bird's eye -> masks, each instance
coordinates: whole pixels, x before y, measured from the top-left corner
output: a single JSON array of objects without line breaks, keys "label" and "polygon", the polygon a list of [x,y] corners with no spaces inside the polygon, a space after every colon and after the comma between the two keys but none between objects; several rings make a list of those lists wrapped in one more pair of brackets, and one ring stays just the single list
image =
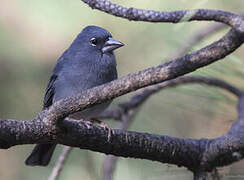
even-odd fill
[{"label": "bird's eye", "polygon": [[97,44],[97,39],[95,38],[91,38],[90,43],[91,41],[92,46],[96,46]]}]

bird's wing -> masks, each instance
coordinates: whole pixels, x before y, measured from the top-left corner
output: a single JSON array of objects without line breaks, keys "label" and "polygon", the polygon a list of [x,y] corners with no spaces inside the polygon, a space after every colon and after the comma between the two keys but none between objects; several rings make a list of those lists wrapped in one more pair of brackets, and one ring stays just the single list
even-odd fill
[{"label": "bird's wing", "polygon": [[50,79],[48,85],[46,89],[45,95],[43,103],[44,108],[46,107],[50,107],[48,106],[52,105],[52,102],[55,91],[54,84],[55,80],[56,82],[57,76],[56,74],[53,74]]}]

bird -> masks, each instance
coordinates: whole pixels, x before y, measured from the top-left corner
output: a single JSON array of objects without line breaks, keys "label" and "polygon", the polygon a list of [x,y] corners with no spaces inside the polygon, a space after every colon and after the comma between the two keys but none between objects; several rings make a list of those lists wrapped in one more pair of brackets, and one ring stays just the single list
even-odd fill
[{"label": "bird", "polygon": [[[116,59],[113,51],[125,45],[121,41],[115,40],[109,32],[103,28],[91,25],[84,28],[77,36],[68,48],[57,61],[52,73],[45,92],[43,103],[43,109],[50,107],[51,105],[60,100],[74,95],[81,92],[117,79]],[[56,144],[37,144],[24,163],[29,166],[48,166],[56,146]],[[69,115],[68,117],[78,120],[88,120],[96,116],[104,111],[108,107],[111,102],[111,100],[104,103],[96,105],[82,111]]]}]

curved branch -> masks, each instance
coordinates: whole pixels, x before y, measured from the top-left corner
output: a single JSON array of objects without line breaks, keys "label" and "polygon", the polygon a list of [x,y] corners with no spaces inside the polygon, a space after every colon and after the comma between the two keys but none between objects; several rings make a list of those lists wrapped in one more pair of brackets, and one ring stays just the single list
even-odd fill
[{"label": "curved branch", "polygon": [[97,117],[100,118],[112,118],[118,120],[120,120],[124,112],[137,108],[143,104],[151,95],[153,95],[163,89],[178,86],[178,85],[191,84],[193,83],[207,85],[217,87],[225,90],[231,93],[237,97],[239,97],[242,95],[242,91],[228,83],[224,81],[215,78],[199,76],[183,76],[185,77],[181,77],[161,83],[148,87],[145,88],[140,92],[133,96],[127,101],[119,104],[119,108],[116,108],[112,110],[107,110],[99,116]]},{"label": "curved branch", "polygon": [[238,97],[239,97],[242,95],[242,91],[241,91],[237,88],[221,80],[214,78],[199,76],[187,76],[185,77],[181,77],[171,80],[165,82],[146,88],[140,93],[139,93],[131,98],[130,101],[123,103],[122,102],[120,106],[121,106],[129,108],[134,108],[136,107],[145,101],[149,96],[158,91],[165,88],[174,87],[179,85],[192,83],[203,84],[213,86],[224,89],[228,91]]},{"label": "curved branch", "polygon": [[241,159],[243,159],[244,155],[244,96],[241,96],[239,101],[238,108],[238,120],[232,124],[232,126],[226,135],[223,136],[215,139],[217,140],[212,142],[208,144],[207,143],[207,147],[204,153],[203,153],[201,165],[204,167],[212,168],[215,166],[222,166],[230,164]]},{"label": "curved branch", "polygon": [[200,20],[221,22],[226,24],[234,28],[241,33],[244,33],[244,22],[243,18],[235,14],[229,12],[217,10],[202,9],[192,10],[186,10],[169,12],[161,11],[147,10],[132,8],[127,8],[111,2],[107,0],[81,0],[85,3],[88,4],[91,8],[100,10],[109,14],[120,17],[130,20],[138,21],[157,22],[169,22],[176,23],[188,21]]},{"label": "curved branch", "polygon": [[[28,144],[53,142],[83,149],[87,149],[108,154],[112,154],[117,156],[139,158],[162,162],[183,165],[187,167],[192,165],[192,161],[196,163],[200,152],[198,141],[199,140],[174,138],[175,137],[162,136],[145,133],[141,133],[130,131],[125,131],[114,129],[111,134],[110,141],[108,141],[108,130],[92,124],[88,130],[87,126],[81,121],[64,120],[60,125],[61,127],[59,133],[55,134],[55,139],[52,134],[48,134],[42,135],[46,138],[38,139],[34,139],[29,136],[34,134],[36,130],[36,126],[40,126],[39,122],[33,120],[29,121],[9,120],[2,121],[2,124],[11,121],[14,125],[11,130],[11,132],[5,133],[1,129],[0,133],[1,141],[4,133],[4,139],[8,140],[8,147],[20,144]],[[25,124],[26,128],[19,130],[16,126]],[[169,157],[173,151],[174,157]],[[187,153],[184,152],[185,149],[189,149]],[[183,152],[185,157],[181,157]],[[16,136],[17,133],[20,136]]]}]

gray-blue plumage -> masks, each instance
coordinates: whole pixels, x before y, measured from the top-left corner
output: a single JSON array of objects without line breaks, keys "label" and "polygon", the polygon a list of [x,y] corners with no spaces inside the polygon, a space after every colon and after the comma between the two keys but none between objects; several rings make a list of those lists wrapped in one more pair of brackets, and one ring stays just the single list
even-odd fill
[{"label": "gray-blue plumage", "polygon": [[[117,78],[116,61],[112,51],[124,45],[122,43],[113,39],[110,33],[104,29],[96,26],[88,26],[79,34],[67,50],[63,54],[56,63],[46,90],[44,101],[44,108],[48,107],[58,100],[71,96],[91,88],[111,81]],[[26,161],[27,165],[35,166],[37,165],[44,166],[48,164],[50,160],[56,145],[54,144],[42,144],[36,146]],[[110,102],[97,105],[83,111],[70,115],[70,117],[77,119],[88,119],[97,115],[106,109]]]}]

